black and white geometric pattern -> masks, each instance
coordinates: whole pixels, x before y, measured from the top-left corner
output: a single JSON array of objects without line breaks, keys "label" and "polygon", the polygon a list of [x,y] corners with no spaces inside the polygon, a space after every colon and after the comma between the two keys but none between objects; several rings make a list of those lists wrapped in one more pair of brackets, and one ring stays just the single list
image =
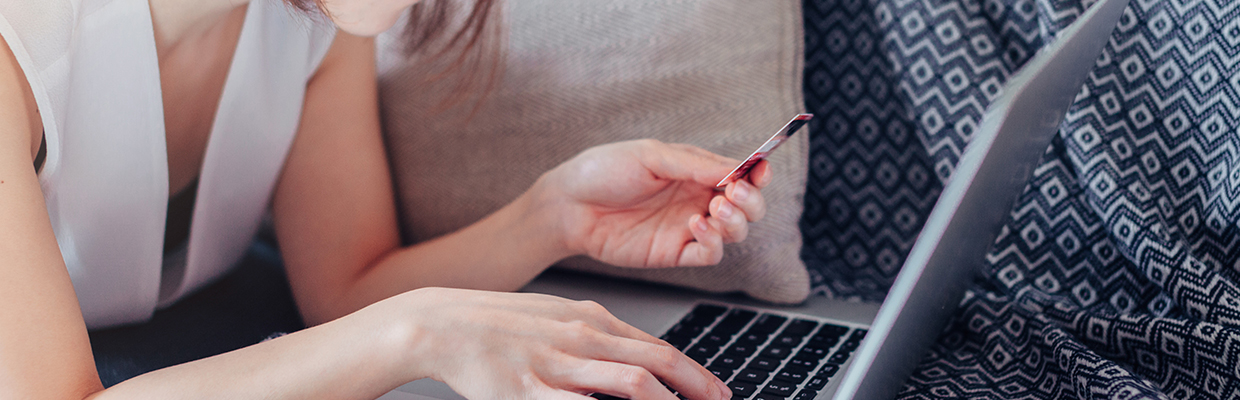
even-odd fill
[{"label": "black and white geometric pattern", "polygon": [[[1240,2],[1228,0],[1132,0],[1121,21],[988,257],[990,271],[971,289],[951,325],[901,393],[900,398],[1113,398],[1240,399],[1240,132]],[[802,227],[806,239],[803,254],[821,294],[877,301],[886,293],[940,188],[983,113],[1010,74],[1093,2],[1064,0],[805,0],[807,108],[820,116],[811,127],[810,181]]]}]

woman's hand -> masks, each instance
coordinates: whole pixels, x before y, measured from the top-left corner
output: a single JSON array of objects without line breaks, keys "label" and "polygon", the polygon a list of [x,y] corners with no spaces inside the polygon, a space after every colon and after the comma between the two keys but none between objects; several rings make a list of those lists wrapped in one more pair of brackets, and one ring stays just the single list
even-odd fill
[{"label": "woman's hand", "polygon": [[715,376],[671,346],[617,319],[596,303],[572,301],[548,295],[427,288],[406,293],[372,306],[387,322],[394,313],[408,315],[413,323],[408,343],[413,351],[408,364],[415,367],[414,376],[428,376],[448,384],[459,393],[470,399],[588,399],[585,394],[602,393],[633,399],[677,399],[660,381],[694,400],[727,400],[731,392]]},{"label": "woman's hand", "polygon": [[547,173],[538,183],[544,187],[544,199],[559,206],[566,246],[577,254],[584,254],[614,265],[636,267],[700,266],[717,264],[723,256],[723,244],[740,241],[746,237],[749,223],[761,219],[765,213],[765,202],[759,190],[770,182],[772,173],[766,161],[761,162],[751,171],[749,178],[729,184],[723,193],[714,190],[715,185],[740,162],[683,144],[666,144],[652,139],[610,144],[591,148]]}]

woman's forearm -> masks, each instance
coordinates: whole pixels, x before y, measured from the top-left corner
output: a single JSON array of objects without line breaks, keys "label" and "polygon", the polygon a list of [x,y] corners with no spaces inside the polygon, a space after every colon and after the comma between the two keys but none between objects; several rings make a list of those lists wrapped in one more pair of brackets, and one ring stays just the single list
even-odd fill
[{"label": "woman's forearm", "polygon": [[[539,183],[511,203],[474,224],[448,235],[407,247],[395,249],[377,260],[347,285],[331,307],[333,315],[343,315],[374,302],[413,289],[425,287],[447,287],[501,291],[509,291],[519,289],[555,262],[573,254],[562,241],[562,228],[555,225],[560,219],[553,214],[564,211],[556,207],[551,199],[540,198]],[[331,317],[307,315],[308,323],[327,320]]]},{"label": "woman's forearm", "polygon": [[133,378],[93,395],[92,399],[139,399],[200,398],[204,399],[243,398],[291,399],[374,399],[402,384],[426,376],[413,364],[418,357],[410,351],[418,340],[415,330],[399,318],[381,319],[392,314],[366,309],[331,322],[227,353],[155,371]]}]

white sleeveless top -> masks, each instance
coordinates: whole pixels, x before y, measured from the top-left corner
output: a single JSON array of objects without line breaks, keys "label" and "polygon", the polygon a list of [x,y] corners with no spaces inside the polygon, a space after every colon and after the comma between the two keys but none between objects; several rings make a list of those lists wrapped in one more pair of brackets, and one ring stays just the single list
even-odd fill
[{"label": "white sleeveless top", "polygon": [[334,36],[335,27],[300,15],[279,0],[251,0],[206,149],[183,270],[160,273],[168,198],[168,170],[159,71],[150,11],[147,0],[0,0],[0,33],[12,49],[33,91],[45,130],[47,153],[39,177],[52,225],[88,327],[97,328],[147,320],[159,305],[173,302],[225,273],[245,252],[260,223],[298,125],[308,79],[315,72]]}]

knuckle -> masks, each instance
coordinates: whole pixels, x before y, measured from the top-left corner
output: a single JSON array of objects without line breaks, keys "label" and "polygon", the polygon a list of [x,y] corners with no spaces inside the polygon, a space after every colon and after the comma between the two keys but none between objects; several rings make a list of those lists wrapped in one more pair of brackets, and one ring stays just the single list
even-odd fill
[{"label": "knuckle", "polygon": [[544,386],[541,379],[534,372],[526,372],[521,374],[517,377],[519,386],[523,388],[526,393],[535,393],[541,390]]},{"label": "knuckle", "polygon": [[625,366],[620,369],[617,378],[622,386],[630,393],[637,393],[654,379],[650,373],[642,368],[630,366]]},{"label": "knuckle", "polygon": [[602,305],[594,301],[588,300],[578,301],[576,305],[582,314],[594,317],[607,315],[610,313]]},{"label": "knuckle", "polygon": [[592,340],[594,336],[595,330],[591,325],[584,321],[577,320],[568,322],[565,331],[567,335],[567,339],[574,343],[580,343]]},{"label": "knuckle", "polygon": [[681,353],[677,350],[669,346],[657,346],[652,352],[651,354],[657,368],[662,371],[671,371],[678,367],[682,359]]}]

